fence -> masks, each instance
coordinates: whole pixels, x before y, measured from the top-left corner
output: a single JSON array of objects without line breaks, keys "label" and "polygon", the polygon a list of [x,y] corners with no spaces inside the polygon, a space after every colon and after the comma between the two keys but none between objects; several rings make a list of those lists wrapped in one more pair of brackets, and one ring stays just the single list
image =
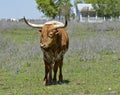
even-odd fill
[{"label": "fence", "polygon": [[80,17],[79,21],[82,22],[95,23],[101,23],[107,21],[120,21],[120,16],[117,18],[112,18],[114,17],[109,18],[101,17],[91,17],[87,16],[89,17]]}]

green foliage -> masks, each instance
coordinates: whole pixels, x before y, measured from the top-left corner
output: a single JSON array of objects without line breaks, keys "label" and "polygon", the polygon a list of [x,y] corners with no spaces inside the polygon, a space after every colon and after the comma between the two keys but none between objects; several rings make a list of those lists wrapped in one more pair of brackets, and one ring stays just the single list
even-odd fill
[{"label": "green foliage", "polygon": [[92,3],[94,8],[95,8],[96,11],[99,17],[100,16],[111,17],[111,16],[114,17],[118,17],[120,14],[120,5],[119,7],[120,3],[120,0],[86,0],[86,3]]},{"label": "green foliage", "polygon": [[69,10],[71,6],[70,0],[36,0],[36,2],[38,6],[38,10],[39,10],[44,13],[47,17],[51,17],[54,18],[59,15],[62,9],[66,10],[65,12],[69,12],[67,13],[70,14],[70,10],[68,11],[66,9],[67,6]]},{"label": "green foliage", "polygon": [[57,6],[56,8],[54,1],[53,3],[53,0],[36,0],[36,2],[38,5],[38,9],[43,12],[46,16],[53,17],[53,18],[58,14],[57,10]]},{"label": "green foliage", "polygon": [[79,3],[82,3],[82,0],[74,0],[74,3],[75,5]]}]

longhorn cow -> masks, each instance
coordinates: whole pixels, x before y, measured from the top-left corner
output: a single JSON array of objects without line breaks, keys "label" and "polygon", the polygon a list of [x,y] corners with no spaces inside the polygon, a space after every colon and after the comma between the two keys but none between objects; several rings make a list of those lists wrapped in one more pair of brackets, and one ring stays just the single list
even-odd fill
[{"label": "longhorn cow", "polygon": [[[34,24],[30,22],[27,21],[25,17],[24,18],[25,23],[31,27],[36,28],[40,29],[39,30],[40,38],[40,46],[43,53],[43,58],[45,66],[45,74],[43,82],[44,85],[51,84],[56,84],[57,82],[57,77],[56,79],[58,69],[59,67],[59,81],[62,82],[63,82],[63,78],[62,71],[63,61],[64,55],[68,49],[69,43],[68,33],[67,33],[65,28],[67,27],[67,20],[65,17],[65,24],[61,23],[63,22],[55,21],[50,21],[43,24]],[[52,71],[53,69],[54,74],[52,77]]]}]

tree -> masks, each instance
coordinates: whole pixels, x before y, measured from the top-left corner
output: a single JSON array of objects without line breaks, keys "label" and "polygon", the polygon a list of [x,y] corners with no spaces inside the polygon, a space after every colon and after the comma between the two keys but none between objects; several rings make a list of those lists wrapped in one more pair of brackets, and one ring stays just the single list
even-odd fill
[{"label": "tree", "polygon": [[[43,15],[46,15],[48,17],[52,17],[53,19],[60,14],[61,10],[67,6],[70,10],[71,5],[70,0],[36,0],[38,10],[39,10],[45,14]],[[69,12],[70,12],[70,11],[69,10]]]},{"label": "tree", "polygon": [[99,17],[100,16],[110,17],[113,16],[111,17],[116,17],[120,16],[120,5],[119,7],[120,3],[120,0],[86,0],[86,3],[92,3],[94,8],[96,11]]},{"label": "tree", "polygon": [[83,0],[74,0],[75,7],[78,3],[82,3]]},{"label": "tree", "polygon": [[71,14],[71,10],[72,4],[71,5],[70,0],[59,0],[58,5],[59,16],[62,15],[62,16],[66,16],[66,14],[69,20]]}]

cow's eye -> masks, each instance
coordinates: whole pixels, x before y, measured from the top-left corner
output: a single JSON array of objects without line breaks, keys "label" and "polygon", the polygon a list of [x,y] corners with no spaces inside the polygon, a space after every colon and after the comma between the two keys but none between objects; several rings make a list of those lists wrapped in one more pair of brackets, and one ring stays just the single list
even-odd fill
[{"label": "cow's eye", "polygon": [[48,37],[53,38],[54,34],[52,32],[50,33],[49,33]]}]

